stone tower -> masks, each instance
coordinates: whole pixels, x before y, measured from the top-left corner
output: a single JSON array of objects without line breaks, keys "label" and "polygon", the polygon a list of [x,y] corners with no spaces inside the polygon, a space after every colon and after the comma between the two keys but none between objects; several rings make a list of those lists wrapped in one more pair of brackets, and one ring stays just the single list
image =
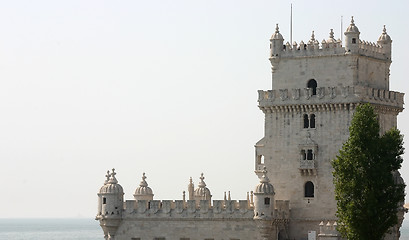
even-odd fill
[{"label": "stone tower", "polygon": [[[340,40],[335,39],[331,28],[328,40],[322,40],[321,45],[316,39],[313,31],[310,41],[284,44],[284,39],[279,30],[278,25],[270,40],[270,60],[272,67],[272,90],[259,91],[259,107],[265,115],[265,135],[256,145],[255,173],[260,177],[264,168],[268,169],[268,177],[274,186],[275,200],[290,200],[291,213],[288,230],[289,239],[305,239],[309,231],[319,232],[319,225],[322,220],[334,222],[336,210],[331,162],[349,136],[348,128],[356,106],[361,103],[371,103],[378,113],[382,132],[397,126],[397,114],[403,110],[403,93],[389,91],[389,69],[391,62],[391,39],[384,29],[376,44],[360,40],[360,32],[353,19],[345,32],[345,47]],[[394,231],[390,239],[397,239],[398,231]]]}]

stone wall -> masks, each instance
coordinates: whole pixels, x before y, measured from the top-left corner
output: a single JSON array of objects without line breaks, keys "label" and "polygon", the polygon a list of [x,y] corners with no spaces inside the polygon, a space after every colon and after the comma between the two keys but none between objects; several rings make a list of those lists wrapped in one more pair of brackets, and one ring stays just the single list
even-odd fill
[{"label": "stone wall", "polygon": [[134,239],[149,240],[155,239],[178,240],[184,239],[195,240],[203,240],[207,239],[220,240],[259,240],[256,223],[252,218],[248,219],[204,219],[197,219],[193,218],[189,219],[178,219],[172,218],[168,219],[164,218],[158,219],[150,218],[152,219],[124,219],[119,228],[116,235],[116,240],[130,240]]}]

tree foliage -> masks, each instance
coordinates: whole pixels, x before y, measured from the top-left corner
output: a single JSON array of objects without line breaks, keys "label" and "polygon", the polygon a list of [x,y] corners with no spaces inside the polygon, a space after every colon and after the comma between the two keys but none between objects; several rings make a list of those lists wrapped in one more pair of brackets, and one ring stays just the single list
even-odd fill
[{"label": "tree foliage", "polygon": [[378,122],[376,113],[371,105],[365,104],[357,107],[355,112],[349,129],[350,133],[349,139],[345,142],[337,157],[332,161],[335,189],[335,195],[337,202],[338,229],[342,235],[350,240],[381,240],[389,229],[398,222],[397,214],[398,205],[402,203],[404,199],[404,184],[396,183],[394,181],[393,173],[401,168],[403,149],[403,137],[396,128],[392,129],[380,136],[380,127]]}]

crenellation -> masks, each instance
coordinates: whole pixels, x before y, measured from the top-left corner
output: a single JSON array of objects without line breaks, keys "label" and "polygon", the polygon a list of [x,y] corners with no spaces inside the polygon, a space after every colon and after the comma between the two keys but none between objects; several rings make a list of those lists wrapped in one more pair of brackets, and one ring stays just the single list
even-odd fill
[{"label": "crenellation", "polygon": [[[279,63],[278,59],[291,59],[309,57],[307,58],[316,57],[323,57],[342,56],[352,54],[356,54],[377,59],[384,61],[390,61],[391,57],[390,47],[385,40],[378,40],[377,43],[367,41],[359,39],[359,31],[358,34],[358,39],[353,41],[357,41],[352,49],[357,49],[351,52],[350,43],[347,41],[344,47],[340,39],[335,40],[333,31],[331,28],[330,37],[328,40],[322,39],[321,45],[315,38],[314,30],[310,39],[306,44],[302,39],[298,44],[295,40],[292,44],[287,42],[280,47],[275,47],[272,51],[270,58],[274,69]],[[386,33],[385,28],[382,38],[383,39],[391,39]],[[350,40],[349,39],[346,31],[346,41]],[[276,39],[270,39],[274,44]],[[277,39],[278,40],[283,41],[283,39]],[[355,27],[354,23],[352,22],[353,26]]]},{"label": "crenellation", "polygon": [[247,200],[213,200],[213,206],[209,200],[201,200],[198,206],[195,200],[188,200],[184,203],[183,200],[174,200],[176,201],[168,200],[149,200],[151,201],[143,200],[136,201],[134,200],[126,200],[124,204],[124,211],[125,215],[139,215],[145,217],[163,217],[164,215],[171,216],[180,216],[181,213],[185,212],[184,217],[204,217],[208,215],[230,215],[245,214],[253,211],[253,204]]},{"label": "crenellation", "polygon": [[136,203],[136,201],[134,200],[126,200],[125,203],[125,213],[133,213],[131,212],[135,211]]},{"label": "crenellation", "polygon": [[[384,102],[391,107],[397,108],[403,110],[404,97],[404,93],[396,92],[383,89],[377,89],[368,87],[356,86],[335,86],[331,87],[317,87],[316,91],[317,95],[312,95],[312,88],[296,89],[289,89],[267,90],[268,91],[258,90],[259,96],[258,100],[260,109],[271,105],[278,106],[283,106],[278,109],[286,111],[289,104],[294,105],[316,104],[325,99],[326,104],[333,103],[339,104],[354,103],[359,103],[363,101],[368,101],[372,103]],[[280,96],[277,102],[276,95]],[[323,108],[320,104],[317,108]]]},{"label": "crenellation", "polygon": [[[339,39],[335,42],[330,42],[323,40],[320,46],[318,43],[310,44],[312,43],[306,44],[302,40],[298,45],[295,41],[292,46],[288,41],[283,47],[281,55],[280,53],[280,58],[286,58],[309,57],[344,56],[347,52],[344,46],[342,46],[342,42]],[[360,40],[359,45],[359,53],[360,55],[374,58],[382,60],[388,60],[391,59],[387,56],[388,52],[383,46],[373,42],[369,42],[364,40]],[[272,56],[273,59],[278,56]]]}]

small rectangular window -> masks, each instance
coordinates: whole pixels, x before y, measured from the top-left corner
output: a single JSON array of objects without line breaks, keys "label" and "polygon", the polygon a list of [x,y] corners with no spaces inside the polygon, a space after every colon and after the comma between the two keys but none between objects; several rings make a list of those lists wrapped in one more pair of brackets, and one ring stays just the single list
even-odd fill
[{"label": "small rectangular window", "polygon": [[307,160],[313,160],[313,153],[312,149],[308,149],[307,152]]},{"label": "small rectangular window", "polygon": [[106,204],[106,198],[104,196],[103,200],[103,204]]},{"label": "small rectangular window", "polygon": [[355,44],[356,44],[356,38],[352,38],[352,43]]},{"label": "small rectangular window", "polygon": [[270,205],[270,198],[265,198],[264,201],[265,205]]}]

